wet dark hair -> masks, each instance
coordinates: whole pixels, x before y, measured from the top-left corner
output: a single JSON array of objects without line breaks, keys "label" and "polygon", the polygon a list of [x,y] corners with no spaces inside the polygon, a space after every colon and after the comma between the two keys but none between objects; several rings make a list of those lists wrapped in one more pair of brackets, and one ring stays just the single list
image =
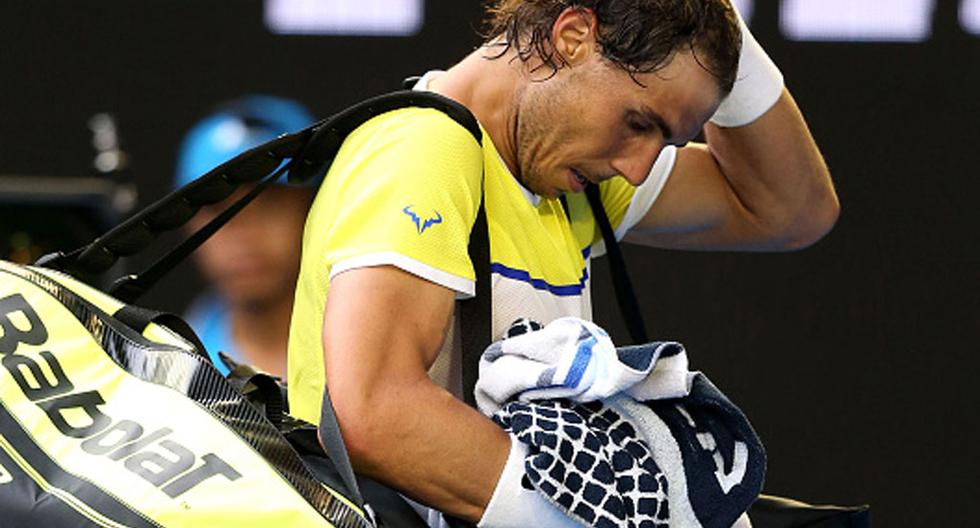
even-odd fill
[{"label": "wet dark hair", "polygon": [[552,28],[559,15],[568,7],[591,11],[597,19],[597,41],[604,57],[632,75],[656,71],[669,63],[676,53],[689,50],[700,65],[717,79],[722,93],[728,94],[735,80],[741,45],[741,36],[737,16],[728,0],[488,0],[485,34],[488,41],[502,37],[500,57],[513,47],[523,62],[535,57],[542,61],[541,67],[552,68],[552,75],[565,65],[564,59],[555,51],[551,41]]}]

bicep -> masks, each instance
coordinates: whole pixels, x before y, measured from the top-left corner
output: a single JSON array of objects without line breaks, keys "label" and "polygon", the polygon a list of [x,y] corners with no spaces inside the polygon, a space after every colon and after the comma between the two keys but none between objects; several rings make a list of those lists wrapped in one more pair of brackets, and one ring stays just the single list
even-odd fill
[{"label": "bicep", "polygon": [[343,394],[348,391],[368,391],[382,382],[424,377],[439,351],[454,308],[455,293],[449,289],[391,266],[378,266],[353,269],[337,274],[331,281],[326,303],[323,322],[323,343],[324,365],[331,393]]},{"label": "bicep", "polygon": [[456,292],[391,266],[352,269],[334,276],[328,293],[323,327],[325,364],[331,400],[355,470],[443,511],[474,521],[478,520],[489,501],[511,446],[505,431],[428,380],[426,371],[438,352],[451,317]]},{"label": "bicep", "polygon": [[659,198],[632,232],[631,240],[661,247],[691,249],[790,250],[802,248],[818,240],[832,227],[837,217],[839,206],[827,168],[800,112],[789,92],[785,90],[779,100],[757,120],[742,127],[728,128],[706,125],[705,131],[708,144],[693,144],[679,150],[673,171]]}]

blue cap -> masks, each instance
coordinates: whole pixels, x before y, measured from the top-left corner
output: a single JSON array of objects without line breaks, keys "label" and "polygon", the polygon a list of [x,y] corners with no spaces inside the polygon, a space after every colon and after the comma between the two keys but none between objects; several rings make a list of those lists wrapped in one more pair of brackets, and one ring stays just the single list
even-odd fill
[{"label": "blue cap", "polygon": [[314,120],[309,111],[300,103],[286,98],[264,95],[250,95],[235,100],[221,106],[218,110],[196,123],[185,136],[180,148],[174,182],[174,188],[185,185],[222,163],[247,150],[284,134],[298,131],[312,124]]}]

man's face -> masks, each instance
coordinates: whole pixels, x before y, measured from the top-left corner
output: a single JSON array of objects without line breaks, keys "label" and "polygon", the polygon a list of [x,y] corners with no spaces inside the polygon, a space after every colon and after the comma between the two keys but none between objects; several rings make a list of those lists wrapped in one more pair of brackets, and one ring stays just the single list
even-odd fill
[{"label": "man's face", "polygon": [[[312,198],[310,189],[273,186],[267,189],[195,252],[196,261],[203,275],[231,304],[242,306],[260,306],[279,301],[283,295],[292,295],[298,272],[304,223]],[[197,230],[249,190],[242,188],[221,204],[206,207],[188,224],[190,229]]]},{"label": "man's face", "polygon": [[625,71],[596,54],[583,63],[561,69],[552,79],[529,83],[527,89],[519,95],[516,138],[519,178],[525,186],[538,195],[554,197],[569,192],[581,192],[586,180],[597,182],[622,174],[633,185],[642,184],[663,147],[668,144],[681,145],[694,138],[719,104],[720,98],[716,80],[700,66],[690,52],[677,54],[667,66],[655,72],[635,75],[637,82]]}]

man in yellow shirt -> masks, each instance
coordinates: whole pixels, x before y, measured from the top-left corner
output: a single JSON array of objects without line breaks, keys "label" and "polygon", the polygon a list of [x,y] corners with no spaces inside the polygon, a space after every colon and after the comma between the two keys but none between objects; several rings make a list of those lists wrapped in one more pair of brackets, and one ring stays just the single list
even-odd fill
[{"label": "man in yellow shirt", "polygon": [[[289,345],[290,406],[295,415],[317,423],[324,385],[328,385],[354,468],[440,511],[487,526],[547,525],[540,519],[520,519],[520,509],[508,505],[513,473],[522,467],[520,448],[499,427],[460,401],[458,342],[460,331],[454,317],[454,300],[474,295],[474,274],[466,245],[481,199],[485,205],[490,238],[494,335],[498,337],[515,318],[526,317],[544,323],[568,315],[590,319],[589,260],[604,248],[582,191],[587,182],[597,184],[617,237],[659,247],[695,249],[791,250],[807,246],[822,237],[835,223],[839,207],[827,169],[779,72],[752,37],[727,0],[499,0],[491,4],[492,39],[446,72],[430,72],[417,85],[460,102],[476,116],[484,133],[482,146],[452,119],[435,110],[406,108],[375,117],[350,134],[338,153],[308,217]],[[708,144],[688,143],[703,130]]]}]

